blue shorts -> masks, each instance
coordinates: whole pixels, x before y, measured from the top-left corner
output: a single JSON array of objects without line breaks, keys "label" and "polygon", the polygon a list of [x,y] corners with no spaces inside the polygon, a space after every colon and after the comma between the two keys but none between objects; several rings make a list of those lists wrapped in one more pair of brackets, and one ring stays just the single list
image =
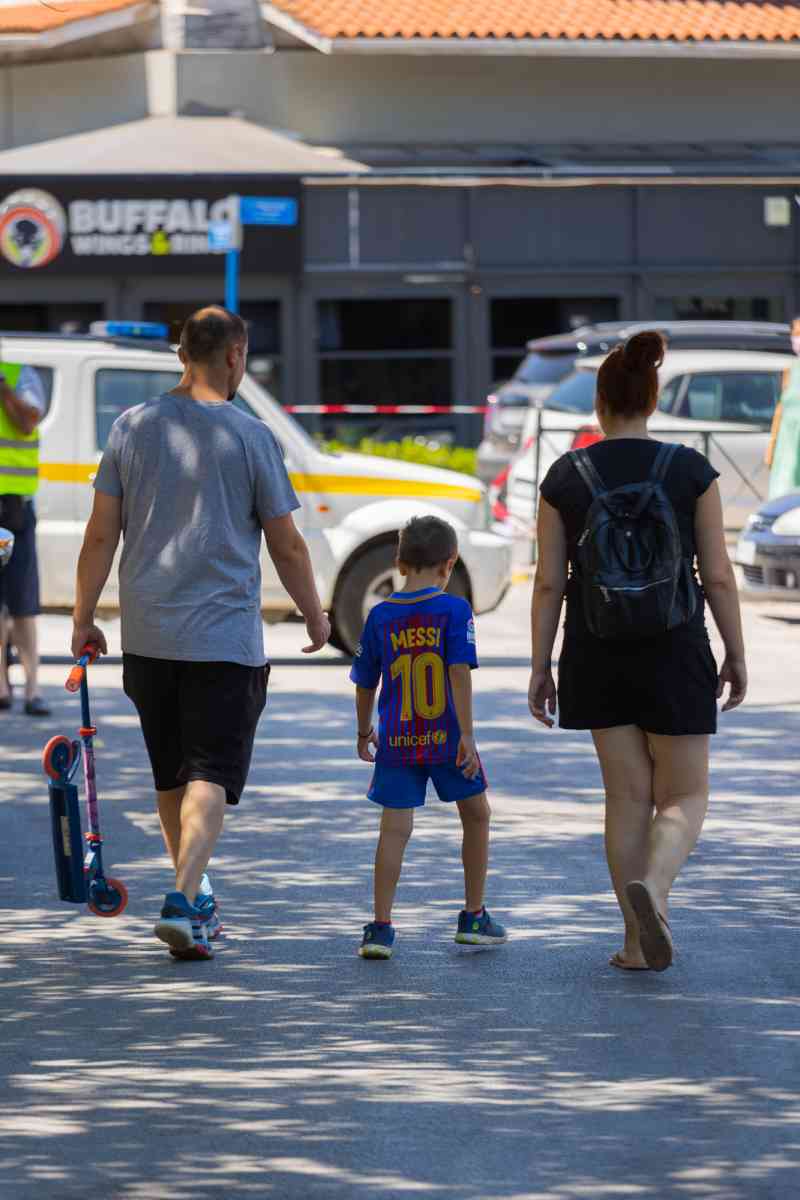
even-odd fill
[{"label": "blue shorts", "polygon": [[482,793],[487,787],[487,781],[482,768],[474,779],[467,779],[454,764],[441,764],[402,766],[394,766],[377,762],[367,796],[370,800],[386,808],[410,808],[424,806],[428,779],[432,781],[440,800],[447,803],[461,801]]},{"label": "blue shorts", "polygon": [[15,541],[12,555],[7,566],[0,570],[0,612],[5,607],[11,617],[29,617],[38,615],[40,611],[39,580],[36,546],[36,517],[33,503],[29,501],[25,503],[24,529],[14,533]]}]

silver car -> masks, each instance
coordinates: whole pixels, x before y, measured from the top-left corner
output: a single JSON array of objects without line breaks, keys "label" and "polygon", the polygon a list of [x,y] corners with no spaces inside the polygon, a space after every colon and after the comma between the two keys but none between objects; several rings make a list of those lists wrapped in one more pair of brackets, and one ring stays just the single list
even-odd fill
[{"label": "silver car", "polygon": [[[783,373],[795,360],[791,355],[743,351],[703,351],[669,350],[659,373],[660,387],[659,410],[650,421],[650,431],[655,438],[690,445],[705,453],[719,472],[726,527],[740,530],[753,510],[767,497],[768,471],[764,461],[773,413],[780,393]],[[602,437],[594,412],[597,373],[603,358],[587,359],[549,396],[546,409],[528,414],[522,433],[522,446],[510,468],[506,504],[515,531],[525,536],[531,535],[538,483],[558,456],[577,446],[590,444]]]}]

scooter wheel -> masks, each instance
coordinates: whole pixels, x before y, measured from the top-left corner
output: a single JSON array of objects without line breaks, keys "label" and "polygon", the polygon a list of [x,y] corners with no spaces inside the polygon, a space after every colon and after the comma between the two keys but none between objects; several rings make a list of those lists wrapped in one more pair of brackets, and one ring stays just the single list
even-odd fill
[{"label": "scooter wheel", "polygon": [[42,759],[43,770],[53,781],[58,782],[69,770],[72,765],[74,752],[72,743],[69,738],[62,735],[58,735],[50,739],[44,749]]},{"label": "scooter wheel", "polygon": [[90,911],[99,917],[110,918],[120,915],[126,908],[128,901],[128,890],[120,880],[107,876],[103,881],[95,880],[91,883],[88,905]]}]

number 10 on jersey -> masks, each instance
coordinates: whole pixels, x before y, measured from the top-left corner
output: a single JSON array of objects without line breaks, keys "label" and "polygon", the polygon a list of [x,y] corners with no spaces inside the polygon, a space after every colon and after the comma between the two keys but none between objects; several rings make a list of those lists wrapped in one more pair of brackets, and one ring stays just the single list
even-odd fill
[{"label": "number 10 on jersey", "polygon": [[427,652],[414,657],[410,654],[401,654],[391,665],[390,672],[393,680],[400,678],[402,685],[402,696],[400,718],[401,723],[411,721],[415,715],[428,720],[437,719],[444,713],[447,701],[444,664],[440,655],[431,652]]}]

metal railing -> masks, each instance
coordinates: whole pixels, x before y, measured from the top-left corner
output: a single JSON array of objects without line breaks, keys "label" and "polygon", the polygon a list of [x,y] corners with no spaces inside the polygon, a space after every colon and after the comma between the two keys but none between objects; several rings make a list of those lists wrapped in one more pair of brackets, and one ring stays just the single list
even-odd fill
[{"label": "metal railing", "polygon": [[[651,431],[654,438],[660,441],[672,438],[681,443],[700,450],[710,461],[713,453],[725,460],[733,473],[753,497],[754,508],[764,502],[767,493],[759,489],[756,482],[730,454],[719,439],[738,438],[767,438],[769,431],[758,426],[729,430],[689,429],[685,427],[659,426]],[[538,408],[533,434],[533,496],[532,519],[535,524],[538,508],[539,489],[542,472],[543,449],[548,448],[559,455],[564,453],[564,447],[553,443],[550,437],[568,435],[573,439],[582,431],[580,427],[553,425],[543,419],[547,409]],[[588,431],[591,415],[587,414],[587,422],[583,429]],[[760,465],[766,467],[761,459]]]}]

